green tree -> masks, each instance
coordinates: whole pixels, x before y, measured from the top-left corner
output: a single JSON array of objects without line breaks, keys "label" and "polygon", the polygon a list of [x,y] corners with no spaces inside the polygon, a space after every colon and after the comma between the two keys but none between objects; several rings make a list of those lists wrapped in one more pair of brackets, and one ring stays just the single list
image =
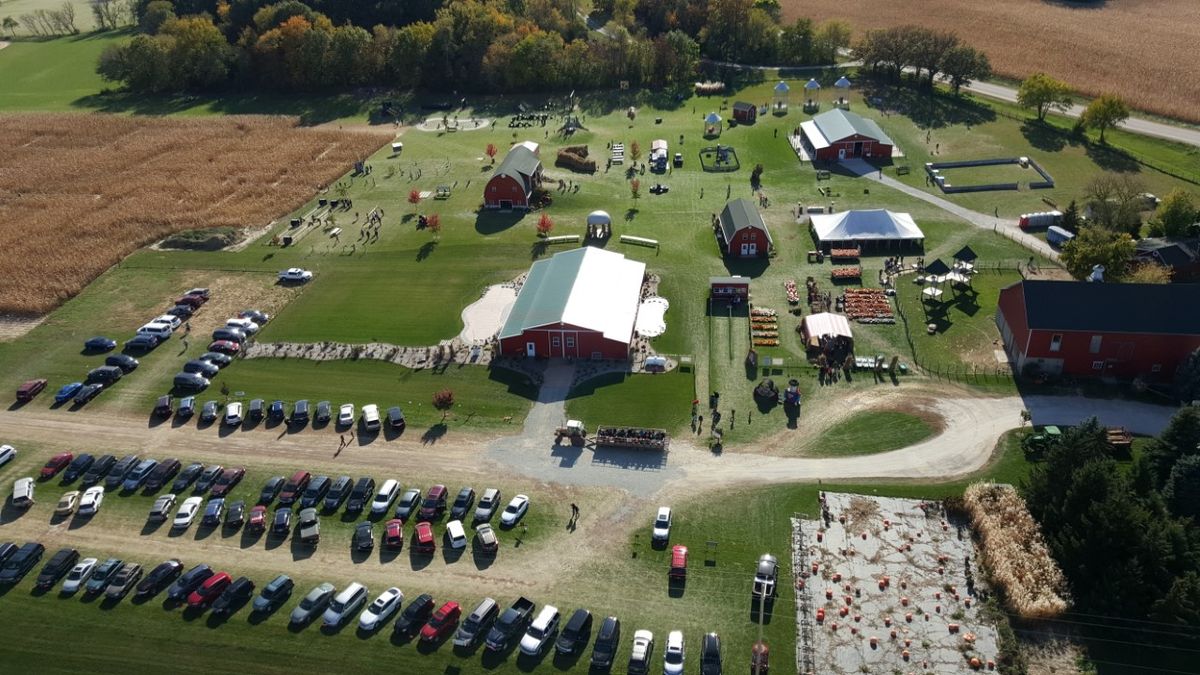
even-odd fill
[{"label": "green tree", "polygon": [[1122,98],[1113,94],[1104,94],[1094,100],[1088,105],[1080,119],[1086,128],[1098,129],[1100,133],[1099,141],[1102,145],[1106,142],[1105,135],[1107,129],[1116,126],[1128,118],[1130,114],[1129,107]]},{"label": "green tree", "polygon": [[714,59],[730,61],[736,61],[740,54],[754,0],[709,0],[707,22],[700,34],[700,42],[706,55]]},{"label": "green tree", "polygon": [[813,38],[813,48],[815,60],[819,63],[835,64],[839,59],[839,51],[851,45],[852,31],[850,25],[844,21],[832,19],[820,23],[815,30]]},{"label": "green tree", "polygon": [[1174,385],[1176,396],[1182,401],[1189,402],[1200,401],[1200,348],[1190,353],[1175,373]]},{"label": "green tree", "polygon": [[1071,200],[1067,208],[1063,213],[1061,227],[1072,233],[1077,232],[1080,224],[1080,218],[1078,206],[1075,200]]},{"label": "green tree", "polygon": [[1200,454],[1192,454],[1182,458],[1175,463],[1168,476],[1162,492],[1164,500],[1169,510],[1175,515],[1200,521]]},{"label": "green tree", "polygon": [[146,6],[138,22],[138,31],[150,35],[156,35],[167,21],[177,18],[175,13],[173,4],[167,0],[151,0]]},{"label": "green tree", "polygon": [[781,6],[779,0],[754,0],[753,8],[761,10],[767,14],[771,19],[777,23],[781,20],[782,12]]},{"label": "green tree", "polygon": [[[1200,407],[1188,406],[1182,408],[1174,415],[1164,431],[1147,445],[1139,461],[1144,467],[1154,488],[1159,489],[1164,485],[1172,469],[1181,458],[1200,453]],[[1200,355],[1193,353],[1183,365],[1191,371],[1194,384],[1196,378],[1195,371],[1200,369]]]},{"label": "green tree", "polygon": [[1200,624],[1200,575],[1194,572],[1189,572],[1175,580],[1165,597],[1154,603],[1150,616],[1154,621],[1182,626],[1193,627]]},{"label": "green tree", "polygon": [[196,15],[167,21],[160,29],[160,34],[170,38],[170,60],[172,76],[176,88],[206,88],[225,81],[234,57],[233,49],[208,16]]},{"label": "green tree", "polygon": [[1047,114],[1051,109],[1067,110],[1072,102],[1068,85],[1040,72],[1027,77],[1021,84],[1018,91],[1018,103],[1023,107],[1035,109],[1038,121],[1044,121]]},{"label": "green tree", "polygon": [[1179,188],[1175,188],[1164,197],[1149,222],[1149,232],[1150,236],[1182,237],[1200,236],[1200,211],[1194,202],[1191,194]]},{"label": "green tree", "polygon": [[1141,212],[1145,202],[1145,187],[1141,180],[1130,174],[1109,172],[1097,175],[1088,182],[1085,189],[1091,221],[1112,230],[1128,232],[1131,236],[1137,236],[1142,228]]},{"label": "green tree", "polygon": [[1153,262],[1146,262],[1138,264],[1131,264],[1126,274],[1120,280],[1127,283],[1154,284],[1168,284],[1171,280],[1171,269]]},{"label": "green tree", "polygon": [[931,88],[945,60],[946,56],[951,50],[959,45],[959,38],[951,32],[933,30],[925,28],[914,27],[910,29],[913,63],[915,70],[914,77],[919,83],[921,71],[926,71],[928,78],[925,83]]},{"label": "green tree", "polygon": [[414,87],[421,83],[426,69],[426,62],[434,37],[435,29],[433,23],[417,22],[396,30],[395,41],[386,66],[391,81],[402,87]]},{"label": "green tree", "polygon": [[947,51],[943,57],[941,69],[949,79],[955,95],[959,94],[960,88],[974,80],[989,78],[992,72],[989,59],[983,52],[967,45],[960,44]]},{"label": "green tree", "polygon": [[814,63],[814,29],[812,19],[801,17],[791,24],[783,27],[779,40],[779,55],[782,62],[789,65],[808,65]]},{"label": "green tree", "polygon": [[372,36],[365,30],[353,25],[345,25],[335,28],[332,32],[328,55],[328,70],[332,75],[335,82],[357,85],[372,80],[375,74],[371,66],[370,52],[372,44]]},{"label": "green tree", "polygon": [[676,84],[687,83],[694,77],[700,62],[700,45],[682,30],[673,30],[660,37],[662,48],[656,53],[663,54],[662,71],[665,83]]},{"label": "green tree", "polygon": [[125,45],[110,45],[101,52],[97,65],[97,73],[105,80],[121,82],[133,90],[143,92],[160,92],[179,89],[179,83],[173,79],[171,71],[171,51],[173,43],[173,38],[144,35],[136,35]]},{"label": "green tree", "polygon": [[747,24],[744,28],[737,59],[753,63],[768,64],[773,63],[777,60],[779,48],[779,30],[778,25],[770,15],[760,9],[754,8],[749,12]]},{"label": "green tree", "polygon": [[1063,245],[1060,258],[1069,273],[1077,279],[1085,279],[1091,274],[1093,267],[1098,264],[1103,265],[1108,275],[1118,278],[1124,273],[1135,252],[1136,244],[1128,234],[1115,232],[1105,227],[1090,224],[1081,227],[1075,237]]},{"label": "green tree", "polygon": [[15,29],[19,26],[19,22],[11,16],[5,16],[2,22],[3,29],[8,31],[10,38],[15,36]]}]

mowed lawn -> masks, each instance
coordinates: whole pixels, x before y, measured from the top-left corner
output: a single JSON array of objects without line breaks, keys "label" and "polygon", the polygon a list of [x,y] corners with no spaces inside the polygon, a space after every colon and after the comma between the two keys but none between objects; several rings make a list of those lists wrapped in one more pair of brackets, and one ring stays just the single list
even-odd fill
[{"label": "mowed lawn", "polygon": [[[106,47],[128,39],[127,33],[92,33],[43,41],[19,40],[0,51],[0,80],[5,83],[0,95],[0,112],[17,111],[66,111],[75,109],[73,102],[82,97],[94,95],[106,84],[95,71],[95,65],[101,52]],[[16,4],[4,3],[0,8],[0,15],[16,15]],[[91,19],[90,10],[83,9],[76,14]],[[18,0],[23,1],[42,3],[42,0]]]},{"label": "mowed lawn", "polygon": [[824,457],[838,457],[881,453],[909,446],[927,439],[936,433],[935,428],[927,421],[916,415],[895,410],[873,410],[854,415],[827,430],[809,454]]}]

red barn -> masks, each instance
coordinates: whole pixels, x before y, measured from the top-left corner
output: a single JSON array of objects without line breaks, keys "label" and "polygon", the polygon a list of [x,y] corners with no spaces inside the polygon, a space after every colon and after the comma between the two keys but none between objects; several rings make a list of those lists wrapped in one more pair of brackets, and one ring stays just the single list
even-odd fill
[{"label": "red barn", "polygon": [[1030,366],[1048,374],[1130,380],[1139,377],[1151,382],[1169,382],[1186,356],[1200,347],[1200,284],[1135,284],[1024,280],[1001,290],[996,318],[1007,353],[1020,373]]},{"label": "red barn", "polygon": [[834,161],[851,158],[872,158],[891,159],[894,143],[874,121],[844,110],[837,108],[818,115],[800,125],[802,141],[810,157],[817,161]]},{"label": "red barn", "polygon": [[501,209],[505,210],[530,208],[530,199],[533,192],[541,183],[543,169],[538,154],[538,144],[527,141],[513,146],[487,183],[484,190],[484,207],[490,209]]},{"label": "red barn", "polygon": [[766,257],[774,243],[763,219],[750,200],[742,198],[728,202],[714,224],[719,245],[723,253],[731,257],[742,258]]},{"label": "red barn", "polygon": [[745,124],[752,124],[756,121],[758,110],[756,105],[742,101],[738,101],[733,104],[732,110],[733,112],[733,117],[737,122]]},{"label": "red barn", "polygon": [[552,258],[534,263],[499,334],[501,353],[509,356],[627,360],[635,328],[646,264],[626,259],[623,255],[592,247],[584,247],[555,254]]}]

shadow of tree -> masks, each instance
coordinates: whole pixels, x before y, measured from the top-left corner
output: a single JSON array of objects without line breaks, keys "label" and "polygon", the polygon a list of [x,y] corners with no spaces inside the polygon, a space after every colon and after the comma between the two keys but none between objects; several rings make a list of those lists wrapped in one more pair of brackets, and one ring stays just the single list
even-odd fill
[{"label": "shadow of tree", "polygon": [[421,262],[428,258],[439,245],[439,241],[433,240],[425,243],[419,248],[415,258],[417,262]]},{"label": "shadow of tree", "polygon": [[977,125],[996,120],[996,115],[990,106],[969,99],[931,92],[927,89],[919,90],[911,87],[869,79],[864,85],[864,97],[869,106],[887,112],[896,112],[908,116],[919,128],[932,129],[943,128],[954,125]]},{"label": "shadow of tree", "polygon": [[1069,137],[1060,130],[1034,119],[1029,119],[1021,124],[1021,132],[1030,145],[1039,150],[1050,152],[1057,152],[1066,147],[1070,141]]},{"label": "shadow of tree", "polygon": [[421,435],[421,442],[426,445],[435,443],[447,434],[448,428],[445,423],[439,423],[432,426]]}]

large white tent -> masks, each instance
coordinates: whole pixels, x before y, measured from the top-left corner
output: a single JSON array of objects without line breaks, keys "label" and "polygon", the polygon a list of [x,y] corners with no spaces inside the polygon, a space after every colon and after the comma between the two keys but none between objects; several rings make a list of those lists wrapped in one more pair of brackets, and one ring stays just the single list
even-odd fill
[{"label": "large white tent", "polygon": [[924,235],[909,213],[898,213],[883,209],[873,210],[854,210],[831,214],[815,214],[811,216],[812,226],[822,246],[857,246],[865,244],[874,244],[886,246],[895,243],[902,245],[907,243],[920,244],[924,239]]},{"label": "large white tent", "polygon": [[819,346],[821,337],[840,337],[852,339],[853,335],[848,318],[843,315],[825,312],[808,315],[802,321],[802,334],[806,344],[814,347]]}]

